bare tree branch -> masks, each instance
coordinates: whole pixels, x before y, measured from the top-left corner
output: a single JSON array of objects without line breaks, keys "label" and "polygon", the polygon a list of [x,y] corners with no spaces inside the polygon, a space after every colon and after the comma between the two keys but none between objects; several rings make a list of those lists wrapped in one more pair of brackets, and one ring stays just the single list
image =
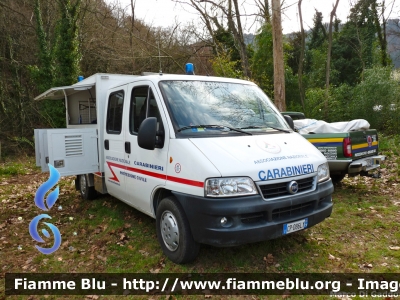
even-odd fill
[{"label": "bare tree branch", "polygon": [[305,35],[302,16],[302,11],[301,7],[302,3],[302,0],[299,0],[298,5],[299,16],[300,20],[301,36],[301,43],[300,54],[298,70],[298,81],[300,94],[300,98],[303,110],[305,110],[305,102],[304,104],[305,98],[305,94],[303,82],[303,68],[304,64],[305,48]]},{"label": "bare tree branch", "polygon": [[328,37],[328,50],[327,54],[326,75],[326,81],[325,102],[325,119],[327,118],[328,110],[329,89],[330,81],[330,69],[331,59],[332,41],[333,19],[335,15],[336,17],[336,11],[340,0],[336,0],[336,2],[330,14],[330,19]]}]

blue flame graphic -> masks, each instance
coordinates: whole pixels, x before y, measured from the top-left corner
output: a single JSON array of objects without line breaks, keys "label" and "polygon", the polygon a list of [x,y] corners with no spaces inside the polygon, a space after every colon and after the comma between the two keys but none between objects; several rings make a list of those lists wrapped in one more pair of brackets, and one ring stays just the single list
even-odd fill
[{"label": "blue flame graphic", "polygon": [[55,186],[59,179],[60,179],[60,175],[58,171],[50,164],[48,164],[50,172],[50,178],[44,183],[39,187],[35,195],[35,205],[41,209],[45,211],[49,210],[54,204],[56,201],[58,197],[59,193],[59,189],[58,185],[57,187],[54,191],[50,192],[46,200],[48,208],[46,206],[44,202],[44,197],[47,192],[54,186]]},{"label": "blue flame graphic", "polygon": [[[50,254],[54,252],[60,247],[61,243],[61,236],[60,232],[57,227],[50,223],[44,222],[51,230],[53,235],[54,235],[54,243],[52,247],[50,248],[43,248],[36,245],[35,247],[42,253],[45,254]],[[38,242],[43,243],[45,242],[40,236],[37,229],[38,224],[41,219],[46,218],[51,218],[49,215],[45,214],[40,214],[42,215],[37,216],[30,222],[29,227],[29,232],[33,239],[34,239]],[[46,229],[42,229],[42,233],[49,239],[50,235]]]},{"label": "blue flame graphic", "polygon": [[[35,205],[39,208],[45,211],[49,210],[54,205],[58,198],[59,194],[59,188],[57,185],[56,189],[49,193],[46,199],[47,205],[49,207],[46,207],[44,199],[45,195],[52,187],[56,185],[60,178],[60,173],[50,164],[48,164],[50,172],[50,176],[48,180],[39,187],[35,195]],[[43,254],[50,254],[56,251],[60,247],[61,243],[61,236],[60,232],[57,227],[50,223],[44,222],[50,229],[54,237],[54,245],[50,248],[43,248],[36,245],[35,247]],[[48,214],[42,214],[37,216],[30,222],[29,227],[29,232],[33,239],[41,243],[46,243],[39,234],[37,229],[39,221],[44,218],[51,218]],[[50,238],[50,234],[46,229],[42,229],[42,233],[46,238]]]}]

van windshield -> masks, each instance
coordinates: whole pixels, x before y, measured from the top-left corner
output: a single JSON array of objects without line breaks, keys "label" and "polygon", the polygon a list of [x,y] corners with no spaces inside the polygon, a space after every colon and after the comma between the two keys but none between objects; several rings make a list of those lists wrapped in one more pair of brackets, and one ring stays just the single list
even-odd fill
[{"label": "van windshield", "polygon": [[278,111],[264,93],[256,86],[237,83],[233,83],[204,81],[188,81],[172,80],[170,81],[160,81],[160,88],[162,92],[169,110],[175,131],[182,134],[205,133],[229,132],[233,134],[253,134],[269,132],[290,132],[290,129]]}]

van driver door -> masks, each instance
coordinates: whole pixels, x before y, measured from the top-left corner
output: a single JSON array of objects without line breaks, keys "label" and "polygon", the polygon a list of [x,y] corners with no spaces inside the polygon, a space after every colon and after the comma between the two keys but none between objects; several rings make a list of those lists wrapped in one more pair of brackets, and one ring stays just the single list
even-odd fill
[{"label": "van driver door", "polygon": [[[126,189],[127,201],[135,208],[150,215],[154,215],[152,204],[153,194],[159,187],[165,186],[166,182],[166,173],[168,150],[168,144],[169,136],[166,124],[166,117],[164,109],[161,102],[161,97],[152,82],[145,80],[128,85],[129,103],[129,113],[128,122],[123,123],[127,127],[124,137],[125,143],[126,181]],[[140,148],[137,142],[138,132],[140,125],[146,117],[156,117],[158,130],[164,132],[163,138],[157,137],[163,145],[153,150],[148,150]]]}]

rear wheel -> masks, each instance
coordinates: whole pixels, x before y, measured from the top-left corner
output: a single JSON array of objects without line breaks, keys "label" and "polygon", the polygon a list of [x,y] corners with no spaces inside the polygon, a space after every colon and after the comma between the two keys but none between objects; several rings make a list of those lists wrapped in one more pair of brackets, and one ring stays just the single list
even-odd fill
[{"label": "rear wheel", "polygon": [[85,175],[80,175],[78,176],[79,188],[80,193],[82,198],[86,200],[91,200],[96,198],[97,194],[96,190],[88,185],[88,179],[87,175],[83,174]]},{"label": "rear wheel", "polygon": [[157,236],[162,249],[165,255],[173,262],[179,264],[187,263],[193,261],[197,256],[200,248],[199,243],[195,242],[191,233],[190,227],[186,217],[182,208],[175,197],[168,197],[163,199],[157,208],[156,218]]}]

